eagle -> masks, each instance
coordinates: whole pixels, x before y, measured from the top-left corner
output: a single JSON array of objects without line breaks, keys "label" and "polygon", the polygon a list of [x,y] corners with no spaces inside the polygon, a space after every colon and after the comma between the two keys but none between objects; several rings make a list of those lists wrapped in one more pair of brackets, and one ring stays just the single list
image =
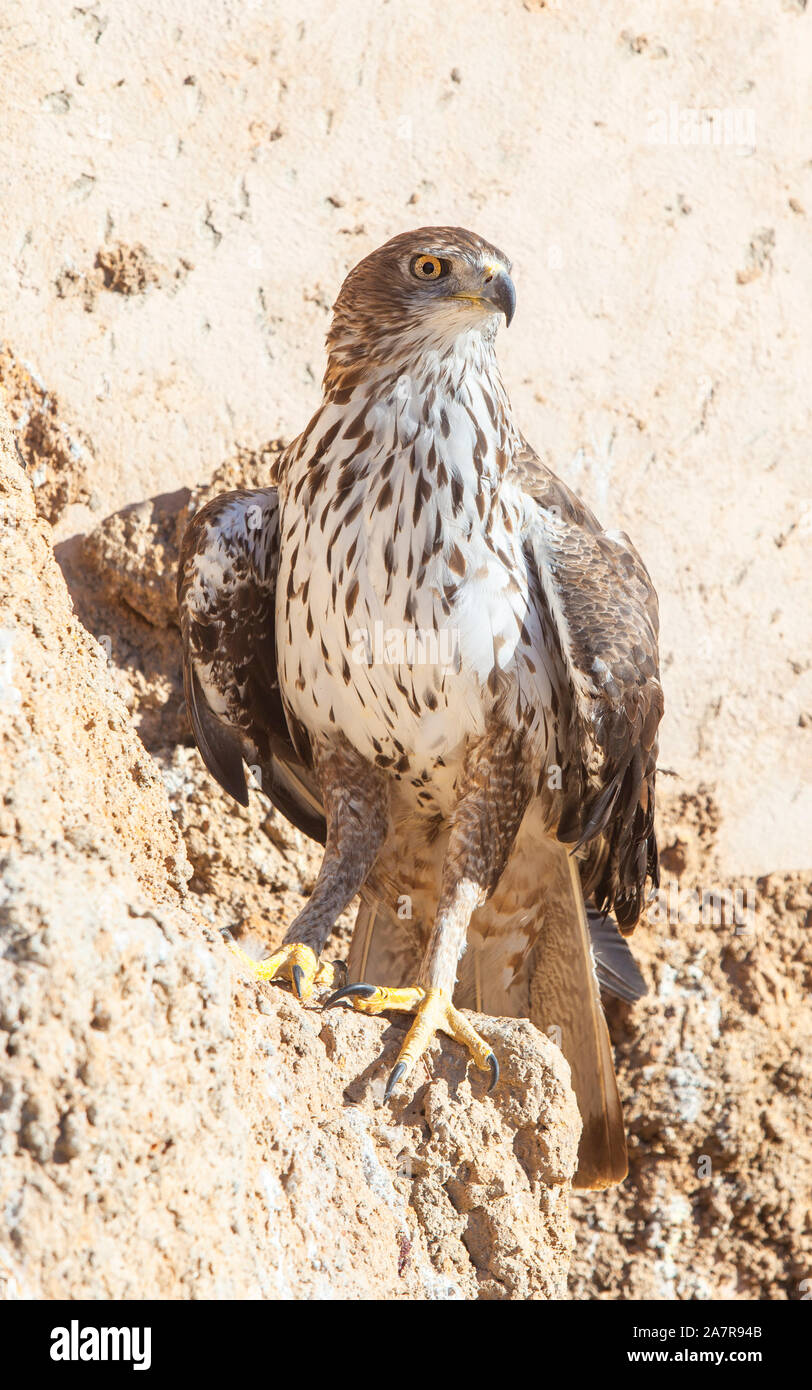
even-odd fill
[{"label": "eagle", "polygon": [[[439,1030],[460,1044],[495,1086],[499,1060],[465,1011],[528,1018],[557,1041],[569,1063],[583,1126],[574,1186],[599,1189],[624,1179],[628,1150],[600,989],[633,1001],[646,989],[626,942],[659,879],[654,814],[658,726],[662,716],[656,590],[627,535],[608,530],[527,444],[513,412],[494,353],[497,328],[514,317],[516,298],[510,262],[496,247],[464,228],[426,227],[395,236],[349,271],[333,307],[321,404],[304,430],[281,454],[266,487],[218,495],[195,515],[184,535],[177,581],[186,702],[194,738],[210,774],[241,804],[248,804],[245,765],[260,769],[262,789],[282,815],[325,848],[313,892],[274,953],[260,963],[240,956],[258,978],[289,982],[296,997],[374,1014],[396,1010],[414,1016],[386,1088],[386,1101],[402,1089]],[[333,925],[357,894],[360,904],[345,973],[322,957]]]}]

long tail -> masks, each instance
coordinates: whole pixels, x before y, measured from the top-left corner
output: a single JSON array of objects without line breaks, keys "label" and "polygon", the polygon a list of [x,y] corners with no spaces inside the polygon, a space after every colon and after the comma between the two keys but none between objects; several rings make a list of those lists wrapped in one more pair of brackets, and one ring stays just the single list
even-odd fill
[{"label": "long tail", "polygon": [[579,1165],[573,1184],[576,1188],[597,1189],[620,1183],[628,1173],[626,1138],[611,1049],[591,947],[590,932],[576,859],[564,850],[556,859],[555,873],[546,881],[544,923],[535,949],[530,989],[530,1018],[539,1028],[558,1041],[569,1063],[583,1127],[579,1150]]},{"label": "long tail", "polygon": [[[526,924],[516,936],[470,932],[454,1002],[492,1014],[527,1016],[560,1046],[569,1064],[583,1126],[579,1150],[579,1166],[572,1184],[578,1189],[599,1189],[622,1182],[628,1171],[625,1131],[608,1033],[601,1003],[599,977],[606,987],[627,998],[637,998],[645,988],[630,952],[611,919],[588,920],[576,859],[562,846],[547,854],[539,867],[542,878],[541,910],[529,933]],[[521,941],[533,943],[521,957]]]},{"label": "long tail", "polygon": [[379,899],[366,887],[362,894],[347,963],[350,981],[388,985],[408,982],[415,978],[420,961],[420,944],[418,936],[409,929],[409,923],[400,920],[392,906]]}]

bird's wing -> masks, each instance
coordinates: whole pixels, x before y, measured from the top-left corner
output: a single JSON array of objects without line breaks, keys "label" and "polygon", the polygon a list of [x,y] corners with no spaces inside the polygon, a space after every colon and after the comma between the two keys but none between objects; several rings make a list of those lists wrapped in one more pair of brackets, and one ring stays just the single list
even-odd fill
[{"label": "bird's wing", "polygon": [[557,838],[584,851],[581,870],[585,893],[602,911],[613,911],[622,932],[632,931],[646,902],[647,882],[658,883],[657,851],[653,825],[658,726],[663,712],[663,695],[659,679],[657,598],[650,576],[629,539],[621,533],[605,533],[592,514],[528,447],[519,461],[518,480],[529,501],[524,538],[528,563],[538,575],[543,627],[557,647],[569,697],[559,715],[558,740],[562,787],[557,819]]},{"label": "bird's wing", "polygon": [[517,462],[516,480],[527,498],[524,535],[525,553],[553,660],[563,678],[554,724],[562,780],[553,822],[561,847],[551,863],[543,863],[542,902],[532,929],[533,946],[524,974],[530,1017],[540,1028],[558,1038],[570,1065],[583,1125],[576,1187],[602,1187],[621,1181],[627,1170],[625,1134],[609,1039],[600,999],[600,984],[627,998],[637,998],[645,986],[609,912],[614,912],[621,930],[632,930],[644,905],[648,880],[657,883],[657,858],[653,824],[657,730],[664,706],[658,671],[658,619],[656,593],[644,565],[626,536],[605,533],[595,517],[528,447]]},{"label": "bird's wing", "polygon": [[284,816],[312,839],[325,842],[325,823],[316,780],[291,740],[279,691],[275,639],[275,604],[279,540],[279,512],[276,488],[221,493],[195,514],[182,539],[178,579],[178,598],[187,709],[197,745],[210,774],[240,803],[247,806],[248,794],[243,762],[260,767],[262,789]]}]

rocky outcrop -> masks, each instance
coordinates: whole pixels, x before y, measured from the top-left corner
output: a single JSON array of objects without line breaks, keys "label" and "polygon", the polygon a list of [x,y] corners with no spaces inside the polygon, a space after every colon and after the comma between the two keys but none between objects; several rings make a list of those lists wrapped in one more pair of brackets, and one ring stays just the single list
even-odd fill
[{"label": "rocky outcrop", "polygon": [[[630,1177],[619,1190],[571,1198],[576,1240],[567,1293],[573,1298],[800,1299],[812,1271],[811,874],[812,667],[808,655],[810,495],[808,406],[798,367],[804,359],[810,209],[797,75],[806,0],[742,0],[730,25],[722,6],[658,6],[648,31],[628,29],[628,5],[559,6],[524,0],[505,8],[452,0],[433,14],[432,43],[415,46],[412,6],[373,5],[355,25],[322,0],[305,26],[294,6],[142,0],[132,6],[27,5],[22,44],[4,70],[2,242],[0,380],[40,514],[52,523],[79,627],[27,514],[0,633],[0,782],[11,803],[0,809],[3,852],[25,850],[43,892],[61,852],[65,906],[75,912],[99,866],[174,910],[208,960],[223,961],[218,927],[264,947],[276,945],[313,882],[318,854],[254,792],[247,810],[228,802],[202,768],[186,728],[173,616],[173,548],[195,485],[218,469],[217,487],[267,482],[267,458],[237,446],[301,430],[317,405],[330,307],[347,269],[392,234],[450,217],[502,246],[515,262],[520,311],[497,348],[526,438],[608,526],[629,532],[659,589],[665,698],[657,811],[667,912],[636,931],[632,944],[650,990],[634,1007],[613,1002],[608,1013],[629,1135]],[[696,913],[698,899],[746,894],[747,913]],[[0,1090],[0,1123],[19,1175],[29,1149],[18,1153]],[[494,80],[494,52],[509,75],[498,103],[481,99]],[[0,515],[0,592],[5,588],[10,512]],[[144,753],[163,783],[137,785],[132,769]],[[232,1239],[210,1208],[211,1249]],[[352,915],[338,923],[336,956],[344,951]],[[66,1183],[82,1160],[47,1168]],[[245,988],[225,963],[232,1005]],[[16,679],[31,654],[31,689]],[[41,976],[67,979],[68,959]],[[280,990],[252,995],[280,1008]],[[277,1217],[282,1249],[292,1231]]]},{"label": "rocky outcrop", "polygon": [[[579,1128],[566,1065],[554,1045],[522,1021],[478,1020],[500,1053],[504,1078],[492,1097],[452,1043],[443,1045],[401,1105],[383,1105],[382,1089],[403,1032],[400,1023],[301,1006],[278,987],[253,983],[229,952],[217,926],[257,927],[272,889],[299,900],[313,866],[256,797],[249,812],[228,812],[188,748],[151,756],[133,725],[137,667],[111,663],[111,644],[91,635],[76,616],[7,425],[0,436],[0,531],[4,582],[0,623],[0,758],[3,800],[0,812],[0,1106],[0,1297],[553,1298],[564,1295],[572,1235],[567,1206]],[[118,595],[132,610],[115,631],[116,643],[135,642],[142,616],[133,587]],[[225,888],[239,876],[254,880],[254,893],[236,912]],[[163,630],[163,681],[171,708],[173,632]],[[149,591],[148,618],[166,619],[159,586]],[[263,936],[271,941],[283,926],[273,919]]]}]

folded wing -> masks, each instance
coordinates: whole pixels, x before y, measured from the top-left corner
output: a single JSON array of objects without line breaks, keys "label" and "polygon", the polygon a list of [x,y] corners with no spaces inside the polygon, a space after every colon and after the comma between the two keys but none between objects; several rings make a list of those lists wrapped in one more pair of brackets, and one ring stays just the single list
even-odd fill
[{"label": "folded wing", "polygon": [[198,748],[210,773],[240,804],[247,805],[248,795],[244,763],[260,769],[262,789],[284,816],[311,838],[324,843],[325,824],[316,781],[291,739],[279,691],[275,634],[275,604],[279,540],[279,514],[276,488],[228,492],[213,499],[194,516],[182,540],[178,580],[178,600],[183,649],[184,685],[188,714]]},{"label": "folded wing", "polygon": [[646,901],[648,883],[658,884],[657,850],[653,824],[658,727],[665,707],[659,678],[657,597],[649,574],[627,536],[603,531],[590,511],[528,449],[522,460],[521,484],[531,502],[525,539],[528,562],[539,576],[544,626],[558,646],[570,696],[559,716],[558,736],[562,786],[556,831],[559,840],[583,850],[581,871],[586,899],[605,912],[613,912],[622,932],[632,931]]}]

